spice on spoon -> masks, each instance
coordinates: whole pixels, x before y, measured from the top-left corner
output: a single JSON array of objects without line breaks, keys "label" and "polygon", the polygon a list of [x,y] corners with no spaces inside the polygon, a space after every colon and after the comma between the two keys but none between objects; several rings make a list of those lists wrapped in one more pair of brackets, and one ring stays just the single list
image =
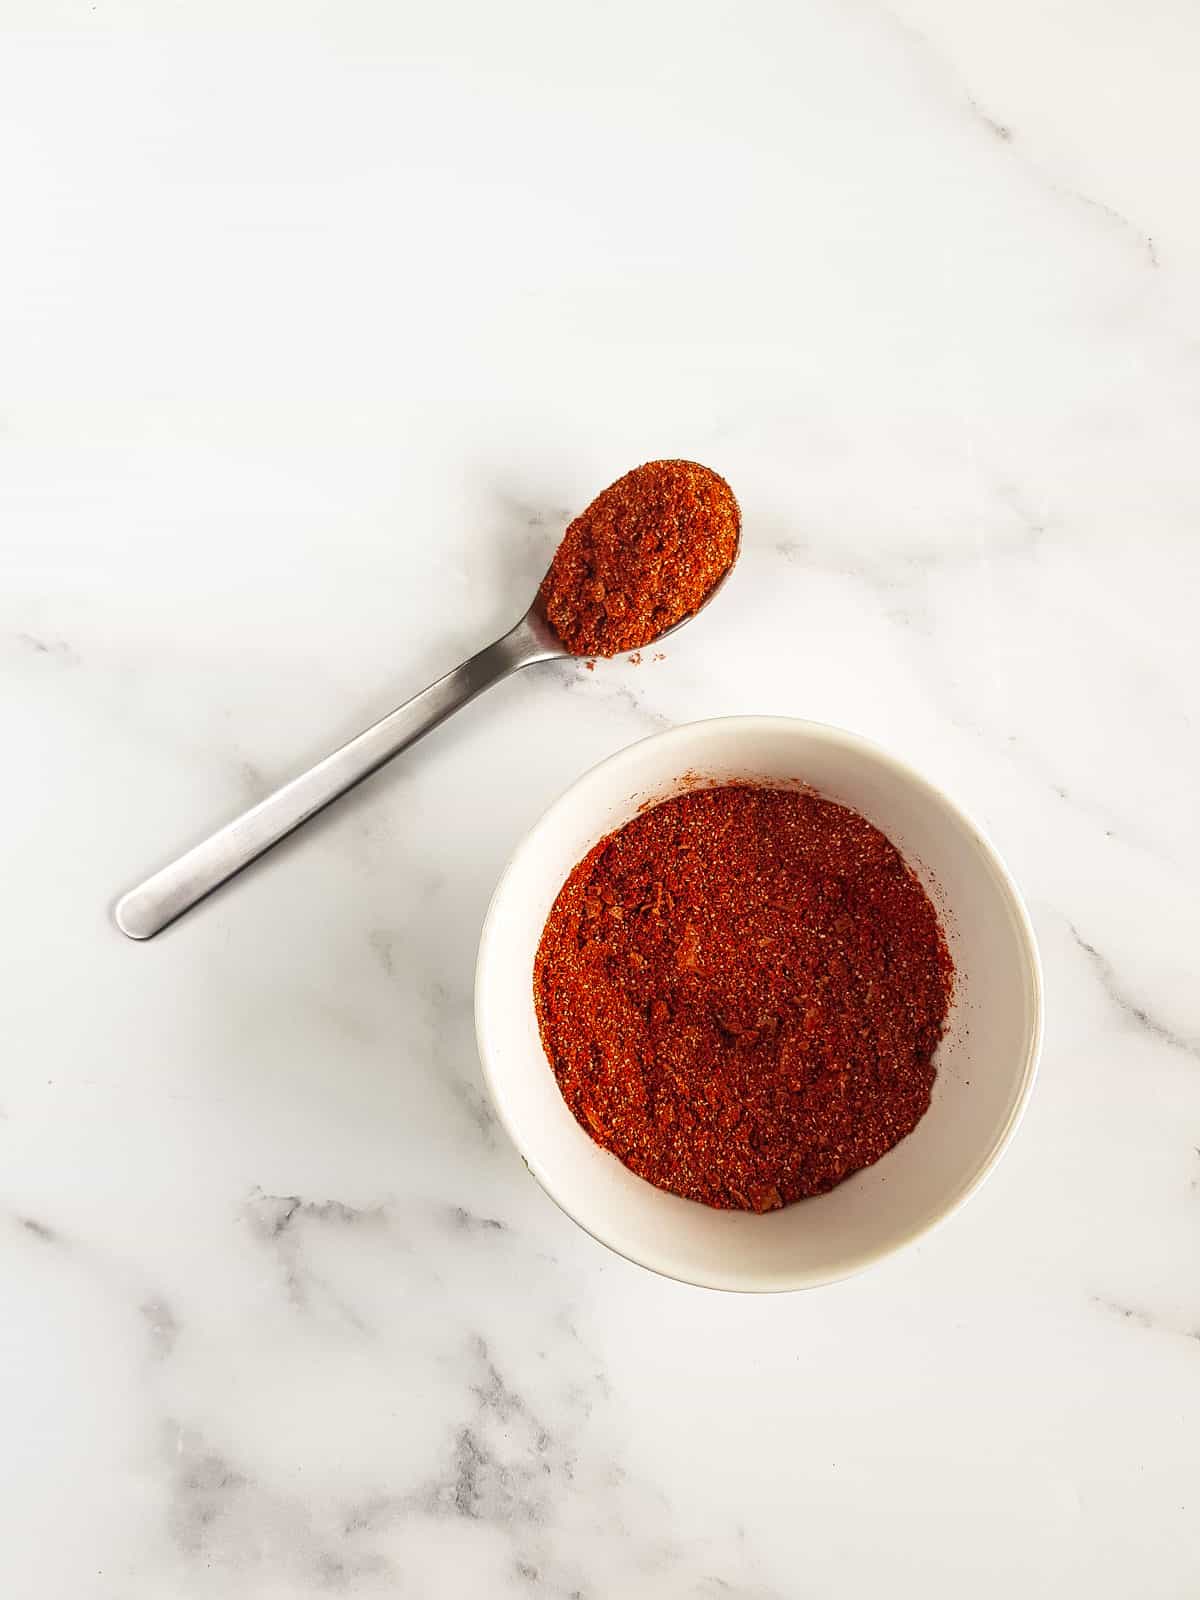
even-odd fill
[{"label": "spice on spoon", "polygon": [[539,592],[545,615],[567,649],[576,656],[607,657],[640,649],[699,609],[737,555],[741,515],[727,482],[702,464],[679,460],[661,460],[638,467],[607,488],[568,526]]},{"label": "spice on spoon", "polygon": [[933,1059],[951,1000],[953,968],[933,904],[887,836],[856,812],[811,793],[735,784],[685,792],[638,815],[598,844],[572,871],[552,907],[534,962],[534,995],[543,1045],[568,1107],[591,1137],[651,1184],[714,1207],[767,1211],[828,1190],[883,1155],[912,1130],[928,1108],[935,1072]]}]

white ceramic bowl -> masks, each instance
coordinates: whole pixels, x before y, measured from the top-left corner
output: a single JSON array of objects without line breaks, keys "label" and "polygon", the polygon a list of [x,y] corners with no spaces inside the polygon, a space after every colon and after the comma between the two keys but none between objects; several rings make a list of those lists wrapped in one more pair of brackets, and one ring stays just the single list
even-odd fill
[{"label": "white ceramic bowl", "polygon": [[[500,1117],[532,1174],[555,1201],[591,1235],[632,1260],[675,1279],[721,1289],[767,1291],[812,1287],[850,1275],[918,1238],[961,1205],[991,1170],[1014,1131],[1032,1088],[1042,1033],[1042,985],[1036,942],[1018,891],[997,854],[975,825],[939,790],[886,752],[853,734],[823,725],[775,717],[735,717],[688,724],[629,746],[585,774],[551,807],[519,846],[499,882],[484,924],[476,976],[476,1025],[484,1074]],[[936,1058],[937,1076],[930,1109],[912,1133],[878,1162],[826,1194],[764,1215],[715,1210],[667,1193],[638,1178],[585,1134],[564,1104],[540,1041],[532,990],[534,957],[547,915],[569,871],[598,840],[630,819],[644,802],[677,793],[685,779],[802,782],[864,814],[898,846],[937,904],[956,968],[956,999]]]}]

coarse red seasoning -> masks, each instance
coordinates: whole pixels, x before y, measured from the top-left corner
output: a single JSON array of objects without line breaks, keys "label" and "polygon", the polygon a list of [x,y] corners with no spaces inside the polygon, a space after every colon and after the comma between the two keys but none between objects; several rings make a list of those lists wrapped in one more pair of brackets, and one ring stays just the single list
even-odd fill
[{"label": "coarse red seasoning", "polygon": [[574,868],[553,905],[536,956],[533,988],[544,1047],[567,1105],[591,1137],[656,1186],[715,1207],[766,1211],[828,1190],[884,1154],[913,1129],[928,1107],[935,1073],[932,1061],[952,996],[953,968],[934,907],[891,841],[856,812],[810,793],[737,784],[685,792],[641,814],[601,842]]},{"label": "coarse red seasoning", "polygon": [[640,649],[698,609],[737,557],[740,511],[729,485],[707,467],[683,460],[662,460],[639,466],[606,489],[568,526],[540,590],[544,613],[569,651],[578,656],[607,657]]}]

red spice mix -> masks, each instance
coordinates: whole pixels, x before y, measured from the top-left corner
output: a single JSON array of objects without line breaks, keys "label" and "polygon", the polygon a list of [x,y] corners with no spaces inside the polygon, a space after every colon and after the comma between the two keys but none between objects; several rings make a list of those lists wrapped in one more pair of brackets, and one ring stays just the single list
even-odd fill
[{"label": "red spice mix", "polygon": [[639,650],[699,608],[736,558],[740,526],[740,509],[727,483],[708,468],[685,460],[662,460],[639,466],[606,489],[567,529],[539,592],[546,616],[570,652],[576,655],[598,657]]},{"label": "red spice mix", "polygon": [[934,907],[890,840],[857,813],[813,794],[738,784],[683,793],[641,814],[597,845],[573,870],[553,905],[537,952],[533,987],[543,1043],[566,1103],[591,1137],[655,1186],[715,1207],[766,1211],[825,1191],[879,1158],[910,1132],[928,1108],[935,1072],[932,1060],[950,1004],[954,972]]}]

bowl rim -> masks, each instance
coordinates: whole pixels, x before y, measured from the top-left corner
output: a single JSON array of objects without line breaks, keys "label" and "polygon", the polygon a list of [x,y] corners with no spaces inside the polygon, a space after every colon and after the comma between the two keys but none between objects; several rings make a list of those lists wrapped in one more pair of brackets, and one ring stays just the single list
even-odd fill
[{"label": "bowl rim", "polygon": [[[777,714],[740,714],[690,720],[636,739],[583,771],[539,815],[510,851],[490,899],[483,919],[474,973],[474,1015],[477,1051],[484,1080],[494,1111],[527,1171],[550,1200],[585,1233],[618,1256],[671,1281],[698,1288],[736,1294],[797,1293],[845,1281],[891,1257],[929,1235],[967,1204],[994,1170],[1024,1117],[1039,1068],[1044,1034],[1044,980],[1038,941],[1023,897],[1003,857],[987,833],[954,798],[912,766],[872,739],[834,724]],[[714,732],[788,730],[857,749],[948,808],[975,839],[1007,892],[1015,919],[1032,988],[1033,1018],[1019,1089],[1011,1110],[973,1176],[948,1203],[894,1241],[859,1256],[844,1268],[800,1283],[712,1281],[675,1272],[647,1252],[623,1247],[577,1215],[547,1180],[510,1119],[492,1067],[483,1015],[483,977],[496,936],[495,914],[510,876],[544,827],[569,804],[576,790],[603,770],[636,760],[632,753],[650,745],[666,745],[701,728]]]}]

